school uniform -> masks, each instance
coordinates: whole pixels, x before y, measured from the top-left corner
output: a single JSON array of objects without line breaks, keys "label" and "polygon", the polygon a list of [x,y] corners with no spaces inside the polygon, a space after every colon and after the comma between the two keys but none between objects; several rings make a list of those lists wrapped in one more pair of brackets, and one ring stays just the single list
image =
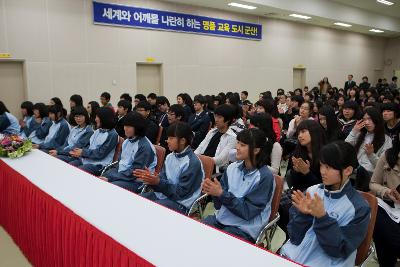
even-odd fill
[{"label": "school uniform", "polygon": [[124,116],[118,116],[116,119],[117,122],[115,128],[116,131],[120,137],[124,138],[126,137],[125,134],[124,126],[126,115],[122,115]]},{"label": "school uniform", "polygon": [[133,171],[137,169],[142,169],[149,168],[150,172],[154,173],[155,169],[157,165],[157,160],[156,151],[154,146],[147,137],[137,137],[125,140],[122,146],[122,151],[119,159],[119,163],[117,167],[111,169],[104,173],[104,176],[107,177],[109,182],[124,188],[130,191],[138,193],[143,185],[143,183],[137,180],[137,178],[133,175]]},{"label": "school uniform", "polygon": [[30,134],[38,128],[40,127],[40,123],[37,123],[34,116],[25,116],[23,120],[25,122],[25,126],[20,128],[20,134],[23,138],[27,138]]},{"label": "school uniform", "polygon": [[358,192],[352,187],[348,179],[341,189],[334,191],[330,190],[322,184],[312,186],[307,190],[313,197],[315,192],[323,200],[326,213],[323,217],[318,218],[300,213],[294,206],[290,210],[290,221],[288,225],[288,233],[290,238],[282,247],[280,253],[285,257],[306,266],[345,267],[353,267],[355,263],[357,249],[366,236],[370,219],[370,208],[368,204]]},{"label": "school uniform", "polygon": [[20,126],[18,121],[16,117],[10,113],[9,112],[5,112],[1,115],[0,116],[0,133],[5,134],[12,134],[19,135],[20,131]]},{"label": "school uniform", "polygon": [[241,161],[230,164],[224,173],[221,180],[221,184],[223,191],[222,195],[218,197],[213,197],[214,206],[217,210],[215,215],[209,216],[203,221],[205,223],[245,239],[251,242],[255,242],[259,233],[269,220],[271,213],[271,204],[275,188],[275,181],[273,176],[267,166],[263,166],[259,169],[255,168],[250,170],[246,168],[244,162]]},{"label": "school uniform", "polygon": [[342,118],[338,118],[339,125],[342,133],[343,133],[343,137],[346,138],[350,133],[355,125],[357,121],[354,119],[347,121]]},{"label": "school uniform", "polygon": [[205,176],[201,162],[198,157],[194,154],[193,150],[188,145],[185,150],[179,153],[172,152],[166,157],[164,165],[159,175],[160,179],[160,183],[157,185],[152,185],[151,187],[155,192],[144,193],[143,196],[160,204],[183,214],[186,214],[194,202],[201,194],[201,184]]},{"label": "school uniform", "polygon": [[43,143],[39,144],[39,149],[45,151],[47,151],[53,149],[57,149],[61,147],[65,142],[69,134],[70,130],[68,122],[63,118],[62,118],[57,121],[53,121],[48,133],[43,142]]},{"label": "school uniform", "polygon": [[80,149],[88,147],[90,142],[90,138],[94,132],[91,126],[89,125],[86,126],[82,128],[78,126],[73,127],[70,132],[64,144],[60,147],[56,149],[57,151],[57,158],[58,158],[66,162],[70,162],[77,159],[71,156],[70,156],[69,152],[76,148],[80,148]]},{"label": "school uniform", "polygon": [[70,162],[70,164],[76,166],[85,171],[97,176],[100,175],[102,168],[111,163],[113,159],[116,147],[118,143],[119,138],[117,133],[114,128],[110,130],[101,128],[95,131],[93,135],[90,138],[90,143],[88,148],[82,149],[82,153],[80,158]]},{"label": "school uniform", "polygon": [[36,144],[40,144],[44,142],[45,139],[49,132],[50,127],[52,126],[52,122],[48,117],[44,117],[43,119],[42,117],[42,123],[41,121],[40,126],[29,135],[28,138],[31,139],[32,143]]},{"label": "school uniform", "polygon": [[207,134],[210,126],[210,118],[207,112],[203,111],[198,114],[194,114],[189,118],[188,122],[194,134],[192,142],[192,145],[191,145],[193,149],[196,149]]}]

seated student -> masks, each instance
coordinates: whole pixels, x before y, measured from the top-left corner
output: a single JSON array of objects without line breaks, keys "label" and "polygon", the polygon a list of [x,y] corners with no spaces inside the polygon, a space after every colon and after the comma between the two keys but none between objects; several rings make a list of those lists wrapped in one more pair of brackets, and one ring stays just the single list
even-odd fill
[{"label": "seated student", "polygon": [[76,148],[70,151],[69,154],[76,159],[69,164],[76,166],[85,171],[97,176],[101,174],[103,167],[111,163],[112,163],[113,158],[118,141],[118,135],[114,128],[115,124],[114,117],[114,112],[110,108],[102,107],[97,110],[96,121],[97,129],[91,137],[89,147],[87,148]]},{"label": "seated student", "polygon": [[208,114],[204,109],[205,103],[206,105],[206,100],[204,96],[200,95],[196,95],[194,98],[194,104],[195,114],[192,114],[188,121],[189,125],[190,125],[194,134],[194,135],[191,147],[194,149],[196,149],[207,134],[208,131],[210,126],[210,118]]},{"label": "seated student", "polygon": [[158,125],[150,118],[151,106],[149,102],[145,101],[141,101],[136,106],[135,105],[136,109],[135,111],[142,115],[146,120],[147,126],[146,133],[146,137],[153,143],[151,144],[156,144],[157,137],[158,133]]},{"label": "seated student", "polygon": [[349,134],[353,128],[360,116],[359,106],[356,101],[346,101],[343,105],[343,107],[340,112],[338,118],[339,123],[343,136],[343,138],[346,138]]},{"label": "seated student", "polygon": [[157,96],[156,103],[157,108],[156,117],[157,121],[156,121],[160,127],[167,128],[168,126],[168,122],[167,113],[170,107],[170,104],[168,99],[164,96]]},{"label": "seated student", "polygon": [[302,121],[309,120],[313,120],[312,115],[311,117],[314,106],[314,104],[310,102],[305,102],[301,104],[299,111],[299,115],[294,117],[291,121],[290,120],[289,127],[287,133],[287,138],[296,138],[295,133],[296,135],[296,130],[298,126]]},{"label": "seated student", "polygon": [[185,115],[184,120],[187,121],[194,112],[194,109],[192,100],[190,96],[186,93],[182,93],[177,95],[177,104],[181,105],[184,109],[185,111]]},{"label": "seated student", "polygon": [[[393,147],[388,149],[379,159],[371,179],[370,190],[378,197],[388,204],[391,208],[396,207],[400,207],[400,133],[393,139]],[[395,267],[398,258],[400,258],[400,223],[393,220],[383,208],[379,206],[374,231],[374,241],[380,266],[385,267]]]},{"label": "seated student", "polygon": [[120,100],[127,100],[132,106],[132,97],[128,94],[130,93],[124,93],[120,96]]},{"label": "seated student", "polygon": [[50,126],[49,131],[43,142],[39,144],[34,144],[32,148],[38,148],[43,151],[47,152],[52,149],[57,149],[61,147],[65,142],[68,136],[70,131],[70,127],[68,123],[63,116],[63,108],[58,105],[54,105],[49,107],[49,117],[52,121],[52,125]]},{"label": "seated student", "polygon": [[90,121],[88,113],[85,108],[81,106],[74,107],[73,113],[69,115],[74,118],[76,126],[72,128],[64,144],[60,147],[49,151],[49,154],[58,158],[66,162],[71,162],[77,158],[70,156],[69,152],[76,148],[85,148],[89,146],[90,138],[94,132],[90,124]]},{"label": "seated student", "polygon": [[120,137],[121,137],[125,138],[124,123],[126,116],[130,111],[131,113],[132,105],[126,100],[120,100],[117,105],[117,116],[115,129]]},{"label": "seated student", "polygon": [[79,94],[75,94],[71,96],[69,101],[70,105],[70,114],[64,118],[68,121],[71,126],[76,126],[74,117],[72,116],[71,115],[76,107],[83,106],[83,101],[82,96],[78,95]]},{"label": "seated student", "polygon": [[324,105],[319,111],[318,116],[317,114],[319,123],[324,130],[328,144],[330,142],[336,141],[340,139],[344,139],[343,134],[340,128],[334,108],[328,105]]},{"label": "seated student", "polygon": [[23,119],[19,121],[20,127],[21,127],[20,134],[23,138],[27,138],[30,134],[40,126],[40,124],[36,122],[35,118],[33,114],[33,103],[29,101],[24,101],[21,105],[21,112]]},{"label": "seated student", "polygon": [[219,105],[215,110],[215,125],[216,127],[209,131],[204,139],[195,151],[195,154],[205,155],[213,158],[216,166],[216,172],[219,173],[221,167],[226,167],[229,162],[229,151],[236,147],[236,135],[230,127],[234,119],[235,112],[231,106],[227,104]]},{"label": "seated student", "polygon": [[153,175],[147,170],[136,169],[133,174],[151,187],[155,192],[144,193],[143,196],[160,204],[183,214],[187,213],[193,203],[201,195],[201,184],[204,178],[204,173],[201,162],[197,156],[195,155],[190,147],[192,136],[192,132],[190,127],[187,123],[181,122],[176,122],[168,127],[167,136],[168,134],[168,145],[171,152],[166,158],[163,167],[159,175]]},{"label": "seated student", "polygon": [[[304,191],[309,187],[321,183],[322,180],[320,170],[320,153],[322,146],[324,146],[326,142],[325,135],[321,126],[313,120],[306,120],[301,122],[297,128],[297,138],[298,142],[295,150],[289,160],[285,178],[289,188],[292,190],[297,190]],[[287,224],[289,220],[289,210],[293,203],[287,197],[285,194],[280,202],[279,211],[281,217],[278,223],[279,227],[284,231],[286,231]]]},{"label": "seated student", "polygon": [[107,107],[111,108],[114,112],[114,108],[113,110],[112,105],[110,102],[111,97],[110,93],[106,92],[103,92],[100,97],[100,102],[102,106],[103,107]]},{"label": "seated student", "polygon": [[376,165],[379,158],[386,150],[393,145],[389,136],[385,135],[383,118],[379,110],[371,106],[370,108],[366,109],[362,120],[357,121],[357,122],[350,133],[345,140],[347,142],[351,144],[355,147],[357,154],[357,158],[360,166],[357,169],[357,175],[355,185],[358,190],[369,191],[369,182]]},{"label": "seated student", "polygon": [[202,222],[212,226],[254,243],[259,233],[268,221],[271,213],[271,204],[275,188],[275,182],[272,174],[266,165],[266,158],[268,157],[265,150],[265,143],[266,137],[263,131],[254,128],[241,131],[237,136],[237,152],[236,156],[238,161],[230,164],[224,173],[220,182],[216,179],[206,178],[202,185],[202,191],[212,196],[214,205],[217,210],[215,214],[207,217]]},{"label": "seated student", "polygon": [[139,193],[143,183],[136,178],[133,174],[133,171],[137,169],[147,169],[153,173],[157,164],[157,158],[155,149],[153,145],[145,135],[146,129],[146,121],[140,114],[133,112],[126,115],[124,123],[125,134],[127,138],[123,144],[118,166],[111,169],[104,173],[102,179],[133,192]]},{"label": "seated student", "polygon": [[157,117],[157,95],[154,93],[149,93],[147,97],[147,101],[148,101],[151,107],[150,115],[149,116],[154,122],[158,122]]},{"label": "seated student", "polygon": [[90,120],[90,124],[93,130],[96,130],[97,125],[95,120],[97,112],[97,111],[100,107],[99,103],[96,101],[90,101],[87,106],[86,109],[89,115]]},{"label": "seated student", "polygon": [[28,138],[31,139],[33,144],[41,144],[44,140],[47,135],[48,135],[50,127],[52,126],[52,122],[48,116],[48,108],[45,104],[41,103],[35,103],[33,107],[34,117],[35,115],[35,120],[40,126],[29,135]]},{"label": "seated student", "polygon": [[400,132],[400,106],[399,104],[391,103],[384,103],[381,107],[383,118],[385,122],[385,132],[393,141]]},{"label": "seated student", "polygon": [[293,206],[290,210],[290,221],[287,227],[290,239],[283,245],[280,251],[281,255],[305,266],[347,267],[354,266],[358,247],[366,236],[370,219],[370,208],[368,204],[363,198],[351,185],[349,178],[357,164],[356,153],[352,146],[342,141],[338,141],[327,145],[321,150],[321,172],[323,179],[323,183],[308,188],[305,196],[300,190],[294,191],[292,196]]},{"label": "seated student", "polygon": [[10,113],[5,105],[1,100],[0,102],[0,133],[5,134],[14,134],[18,135],[20,132],[20,126],[18,120],[15,116]]},{"label": "seated student", "polygon": [[169,109],[167,115],[167,120],[166,124],[164,121],[164,124],[160,140],[160,146],[164,147],[166,150],[166,154],[168,154],[172,151],[169,151],[167,141],[167,130],[169,126],[178,121],[184,121],[185,112],[183,107],[182,106],[178,104],[173,104]]}]

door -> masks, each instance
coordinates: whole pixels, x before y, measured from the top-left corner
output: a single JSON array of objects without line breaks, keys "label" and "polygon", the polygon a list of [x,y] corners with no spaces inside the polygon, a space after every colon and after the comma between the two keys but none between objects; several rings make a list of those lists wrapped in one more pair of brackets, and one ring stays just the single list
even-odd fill
[{"label": "door", "polygon": [[293,68],[293,89],[295,89],[299,88],[303,89],[306,84],[306,69],[304,68]]},{"label": "door", "polygon": [[162,94],[162,64],[137,63],[136,67],[137,87],[137,93],[140,93],[146,96],[151,93],[155,93],[157,96]]},{"label": "door", "polygon": [[4,102],[9,111],[18,118],[22,117],[20,110],[20,106],[22,102],[26,99],[25,96],[24,80],[23,71],[23,62],[5,61],[0,61],[0,100]]}]

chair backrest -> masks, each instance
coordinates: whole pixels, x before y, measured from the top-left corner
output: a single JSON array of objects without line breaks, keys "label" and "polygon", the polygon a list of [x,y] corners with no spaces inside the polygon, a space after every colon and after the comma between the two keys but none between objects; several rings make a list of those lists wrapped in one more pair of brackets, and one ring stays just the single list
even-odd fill
[{"label": "chair backrest", "polygon": [[271,212],[270,216],[269,221],[273,220],[278,212],[280,201],[283,189],[284,181],[284,180],[281,176],[275,175],[274,174],[275,184],[275,189],[273,197],[271,204]]},{"label": "chair backrest", "polygon": [[369,193],[359,191],[359,192],[364,198],[368,203],[371,209],[371,216],[370,221],[368,226],[368,230],[366,236],[363,241],[360,245],[357,250],[356,262],[354,263],[358,266],[362,264],[366,259],[368,256],[368,252],[371,245],[372,239],[376,218],[378,207],[378,202],[376,198],[376,197]]},{"label": "chair backrest", "polygon": [[156,145],[159,145],[160,143],[161,138],[163,130],[163,127],[161,126],[159,126],[158,132],[156,140]]},{"label": "chair backrest", "polygon": [[156,154],[157,160],[157,164],[155,170],[156,173],[159,174],[163,166],[166,152],[166,150],[165,148],[158,145],[155,145]]},{"label": "chair backrest", "polygon": [[119,136],[118,143],[115,150],[113,158],[113,162],[117,161],[119,159],[119,155],[122,149],[122,145],[124,141],[124,138],[123,138]]},{"label": "chair backrest", "polygon": [[199,158],[202,163],[204,172],[205,174],[205,178],[211,178],[213,173],[214,167],[215,164],[213,159],[210,157],[202,155],[198,155]]}]

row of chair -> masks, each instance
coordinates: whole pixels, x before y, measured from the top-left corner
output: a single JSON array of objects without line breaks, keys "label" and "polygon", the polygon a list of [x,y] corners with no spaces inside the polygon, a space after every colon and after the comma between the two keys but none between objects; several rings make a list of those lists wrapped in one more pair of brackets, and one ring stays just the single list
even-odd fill
[{"label": "row of chair", "polygon": [[[279,221],[280,217],[278,210],[282,193],[283,192],[284,180],[281,176],[275,175],[275,184],[276,186],[271,205],[271,214],[268,223],[263,227],[258,236],[255,243],[258,246],[270,250],[272,241],[277,228],[277,222]],[[378,206],[376,197],[366,192],[359,192],[369,204],[371,208],[371,217],[366,237],[358,248],[357,252],[356,263],[357,266],[364,266],[373,254],[374,252],[374,248],[372,244],[372,238],[376,217]],[[207,194],[203,194],[193,203],[186,215],[190,217],[195,218],[194,214],[198,213],[198,218],[203,219],[204,210],[210,198]],[[214,168],[214,160],[210,157],[202,155],[198,155],[199,158],[202,164],[205,175],[208,178],[212,177]],[[156,174],[160,173],[164,163],[166,151],[162,146],[155,145],[157,160],[157,165],[155,169]],[[102,174],[111,167],[118,163],[118,159],[122,148],[123,138],[119,137],[119,141],[114,154],[113,162],[103,169]],[[142,192],[148,190],[146,186]]]}]

